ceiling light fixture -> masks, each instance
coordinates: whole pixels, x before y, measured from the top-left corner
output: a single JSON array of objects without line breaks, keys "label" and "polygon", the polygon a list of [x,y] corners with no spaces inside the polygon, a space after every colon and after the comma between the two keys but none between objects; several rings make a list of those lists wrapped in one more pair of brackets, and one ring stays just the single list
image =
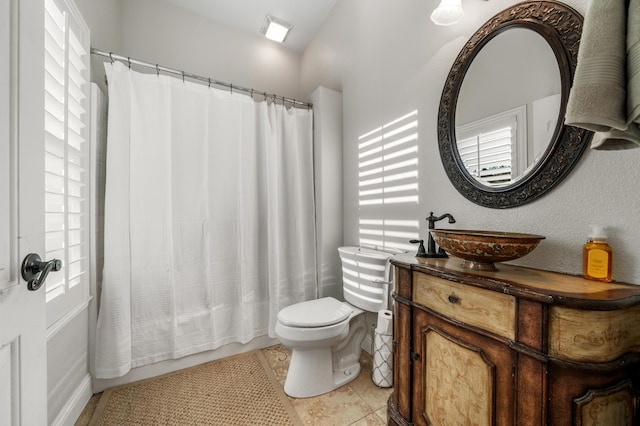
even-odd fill
[{"label": "ceiling light fixture", "polygon": [[284,41],[288,33],[293,26],[285,22],[276,18],[267,15],[264,22],[261,32],[267,38],[274,41],[281,43]]},{"label": "ceiling light fixture", "polygon": [[461,0],[441,0],[439,5],[432,13],[430,17],[433,22],[437,25],[444,26],[452,25],[460,21],[464,15],[464,12],[461,5]]}]

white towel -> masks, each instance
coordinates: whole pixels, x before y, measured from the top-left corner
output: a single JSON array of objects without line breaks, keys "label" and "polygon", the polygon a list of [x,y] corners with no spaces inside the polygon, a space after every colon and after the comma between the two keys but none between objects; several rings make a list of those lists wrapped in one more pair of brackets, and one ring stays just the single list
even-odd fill
[{"label": "white towel", "polygon": [[565,123],[596,132],[591,145],[592,149],[609,150],[626,149],[640,146],[640,80],[640,0],[630,0],[627,9],[627,0],[594,0],[587,13],[581,39],[577,66],[568,102]]},{"label": "white towel", "polygon": [[640,123],[640,1],[636,0],[631,0],[629,3],[627,29],[627,53],[626,57],[627,61],[627,113],[628,122]]}]

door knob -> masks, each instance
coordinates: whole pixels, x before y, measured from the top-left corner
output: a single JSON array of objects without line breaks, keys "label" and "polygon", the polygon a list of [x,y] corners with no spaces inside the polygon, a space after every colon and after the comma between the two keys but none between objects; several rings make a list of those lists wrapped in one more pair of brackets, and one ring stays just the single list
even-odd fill
[{"label": "door knob", "polygon": [[39,255],[34,253],[30,253],[25,258],[22,264],[21,273],[24,280],[27,281],[28,289],[32,291],[38,290],[44,283],[49,272],[62,270],[62,262],[56,258],[49,261],[42,261]]}]

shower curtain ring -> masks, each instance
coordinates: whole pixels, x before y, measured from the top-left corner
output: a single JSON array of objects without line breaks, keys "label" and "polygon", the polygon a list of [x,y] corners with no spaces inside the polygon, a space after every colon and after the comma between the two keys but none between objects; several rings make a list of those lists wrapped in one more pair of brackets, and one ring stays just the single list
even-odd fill
[{"label": "shower curtain ring", "polygon": [[183,83],[185,82],[185,73],[186,72],[182,71],[181,70]]},{"label": "shower curtain ring", "polygon": [[128,67],[130,70],[131,66],[131,62],[130,57],[127,58],[128,62]]},{"label": "shower curtain ring", "polygon": [[112,65],[114,62],[113,55],[112,57],[113,53],[111,52],[110,51],[109,55],[111,62]]},{"label": "shower curtain ring", "polygon": [[157,75],[159,78],[159,66],[160,65],[156,64],[156,69]]},{"label": "shower curtain ring", "polygon": [[208,87],[211,88],[211,78],[208,78]]},{"label": "shower curtain ring", "polygon": [[251,89],[250,95],[252,100],[253,100],[254,89]]},{"label": "shower curtain ring", "polygon": [[233,84],[230,84],[230,93],[233,94]]}]

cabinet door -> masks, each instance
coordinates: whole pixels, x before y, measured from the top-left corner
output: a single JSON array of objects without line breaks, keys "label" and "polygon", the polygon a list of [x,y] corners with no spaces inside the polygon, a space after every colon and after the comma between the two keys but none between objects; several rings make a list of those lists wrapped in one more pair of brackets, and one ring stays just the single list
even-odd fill
[{"label": "cabinet door", "polygon": [[515,397],[515,354],[503,343],[450,323],[439,317],[417,309],[414,315],[413,414],[413,422],[418,425],[431,425],[435,426],[460,424],[469,425],[515,425],[514,407]]},{"label": "cabinet door", "polygon": [[575,418],[574,425],[580,426],[614,425],[627,426],[637,425],[639,420],[637,416],[638,404],[638,395],[634,392],[631,380],[627,379],[609,388],[590,390],[582,397],[574,400],[574,414]]},{"label": "cabinet door", "polygon": [[555,426],[636,426],[640,424],[640,402],[637,386],[640,381],[640,375],[637,364],[629,363],[625,368],[615,369],[594,369],[592,364],[590,369],[578,369],[550,363],[548,371],[548,397],[549,403],[548,424]]}]

